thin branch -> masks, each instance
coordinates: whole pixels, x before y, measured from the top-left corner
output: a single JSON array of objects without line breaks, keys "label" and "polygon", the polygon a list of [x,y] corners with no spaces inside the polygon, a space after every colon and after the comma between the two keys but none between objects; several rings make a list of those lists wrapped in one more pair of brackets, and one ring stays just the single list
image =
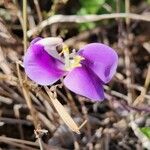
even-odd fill
[{"label": "thin branch", "polygon": [[[125,0],[125,11],[126,13],[130,13],[130,0]],[[129,26],[130,22],[130,20],[127,16],[126,21],[127,26]]]},{"label": "thin branch", "polygon": [[13,4],[14,3],[17,10],[17,15],[19,20],[22,27],[23,29],[23,20],[22,13],[19,7],[18,1],[17,0],[13,0]]},{"label": "thin branch", "polygon": [[16,62],[17,73],[20,85],[22,89],[23,95],[26,101],[26,102],[31,114],[35,128],[37,127],[38,123],[36,115],[35,111],[36,113],[36,111],[32,104],[32,103],[29,93],[29,89],[28,88],[24,86],[23,81],[19,67],[19,64]]},{"label": "thin branch", "polygon": [[23,125],[24,124],[30,126],[32,125],[32,122],[27,120],[20,119],[8,118],[4,117],[0,117],[0,121],[5,123],[8,124],[22,124]]},{"label": "thin branch", "polygon": [[55,15],[43,21],[36,27],[31,30],[30,29],[27,33],[27,36],[30,37],[33,35],[38,33],[46,27],[46,26],[51,25],[55,23],[66,23],[64,22],[80,23],[91,22],[98,21],[106,19],[127,18],[135,20],[147,21],[150,22],[150,16],[146,15],[142,15],[130,13],[113,13],[111,14],[94,15],[86,15],[82,16],[74,15]]},{"label": "thin branch", "polygon": [[145,96],[150,83],[150,65],[149,65],[146,78],[145,81],[143,90],[142,90],[140,95],[136,98],[133,104],[135,106],[141,104],[144,100],[145,97],[143,96]]},{"label": "thin branch", "polygon": [[33,142],[24,140],[17,139],[8,137],[0,136],[0,141],[9,141],[18,143],[23,144],[27,144],[27,145],[39,147],[38,143]]},{"label": "thin branch", "polygon": [[36,10],[38,17],[40,23],[43,19],[40,7],[38,0],[33,0],[35,5]]},{"label": "thin branch", "polygon": [[23,34],[24,48],[24,54],[26,52],[27,46],[27,0],[23,0]]},{"label": "thin branch", "polygon": [[147,148],[147,150],[150,150],[150,139],[149,141],[148,137],[145,136],[140,130],[134,121],[131,121],[130,124],[131,127],[134,132],[134,133],[138,138],[138,140],[139,138],[142,143],[143,147]]}]

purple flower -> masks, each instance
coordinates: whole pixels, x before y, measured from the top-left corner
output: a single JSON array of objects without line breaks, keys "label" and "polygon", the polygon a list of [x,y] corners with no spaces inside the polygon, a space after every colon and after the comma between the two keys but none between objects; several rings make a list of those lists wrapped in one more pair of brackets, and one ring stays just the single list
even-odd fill
[{"label": "purple flower", "polygon": [[65,86],[72,91],[78,94],[86,97],[94,101],[100,101],[104,99],[104,95],[103,84],[108,83],[116,72],[118,61],[118,55],[113,49],[106,45],[98,43],[94,43],[88,44],[82,48],[76,53],[69,54],[68,48],[65,45],[63,49],[64,58],[59,55],[56,49],[57,45],[64,45],[61,38],[56,38],[52,37],[50,38],[37,38],[32,41],[25,55],[24,60],[24,65],[25,71],[29,78],[41,85],[51,85],[64,76],[65,76],[64,81],[63,80]]}]

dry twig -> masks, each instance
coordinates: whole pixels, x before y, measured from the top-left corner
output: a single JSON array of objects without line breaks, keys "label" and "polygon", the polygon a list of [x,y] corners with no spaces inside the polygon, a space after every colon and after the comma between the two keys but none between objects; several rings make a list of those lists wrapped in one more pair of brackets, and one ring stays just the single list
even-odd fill
[{"label": "dry twig", "polygon": [[129,13],[114,13],[110,14],[94,15],[86,15],[82,16],[74,15],[55,15],[43,21],[36,27],[28,31],[27,32],[27,36],[30,37],[33,35],[37,34],[38,33],[46,27],[46,26],[51,25],[55,23],[66,23],[64,22],[69,23],[67,22],[74,23],[72,22],[77,23],[82,23],[98,21],[106,19],[123,18],[129,18],[134,20],[138,20],[150,22],[150,17],[147,15],[141,15]]}]

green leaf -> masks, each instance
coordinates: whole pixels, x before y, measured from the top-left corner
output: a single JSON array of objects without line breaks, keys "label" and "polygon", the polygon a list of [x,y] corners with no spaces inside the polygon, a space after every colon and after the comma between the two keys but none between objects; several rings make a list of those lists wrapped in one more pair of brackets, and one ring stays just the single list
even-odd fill
[{"label": "green leaf", "polygon": [[87,23],[84,23],[80,24],[79,30],[82,31],[83,31],[95,28],[95,23],[91,22]]},{"label": "green leaf", "polygon": [[143,127],[139,129],[141,130],[141,132],[150,139],[150,127]]},{"label": "green leaf", "polygon": [[78,14],[82,15],[87,14],[92,14],[97,13],[100,8],[101,8],[102,4],[104,4],[105,0],[80,0],[81,8],[78,13]]}]

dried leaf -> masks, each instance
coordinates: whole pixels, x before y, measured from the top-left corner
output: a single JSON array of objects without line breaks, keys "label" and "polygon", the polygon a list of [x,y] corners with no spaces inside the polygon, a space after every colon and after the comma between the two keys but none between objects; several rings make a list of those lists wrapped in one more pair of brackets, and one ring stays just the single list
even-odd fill
[{"label": "dried leaf", "polygon": [[53,104],[58,113],[62,119],[65,123],[70,129],[78,134],[80,134],[79,128],[80,129],[77,125],[72,118],[65,109],[63,105],[59,102],[57,98],[52,97],[52,93],[46,86],[45,88],[46,90],[51,100],[51,101]]}]

